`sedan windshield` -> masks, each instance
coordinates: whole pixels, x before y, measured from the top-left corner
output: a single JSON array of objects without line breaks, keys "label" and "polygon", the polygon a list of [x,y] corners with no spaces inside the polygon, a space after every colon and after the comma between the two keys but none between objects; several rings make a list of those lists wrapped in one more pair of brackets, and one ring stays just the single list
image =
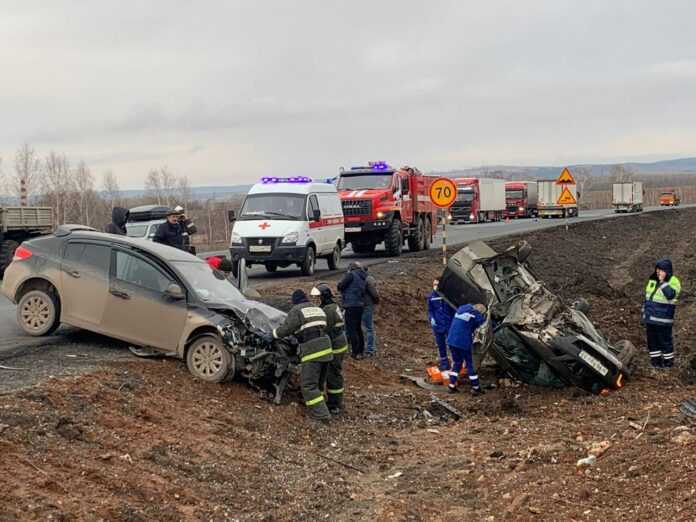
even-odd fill
[{"label": "sedan windshield", "polygon": [[240,215],[240,220],[263,219],[296,220],[303,219],[305,206],[305,196],[296,194],[259,194],[257,195],[249,195],[244,202]]},{"label": "sedan windshield", "polygon": [[213,269],[206,262],[174,261],[173,264],[183,277],[189,288],[193,289],[199,298],[204,301],[233,300],[240,301],[246,299],[243,295],[231,282],[226,279],[222,273]]},{"label": "sedan windshield", "polygon": [[356,190],[379,189],[387,189],[391,186],[392,178],[392,173],[387,174],[348,175],[341,175],[338,182],[337,190]]}]

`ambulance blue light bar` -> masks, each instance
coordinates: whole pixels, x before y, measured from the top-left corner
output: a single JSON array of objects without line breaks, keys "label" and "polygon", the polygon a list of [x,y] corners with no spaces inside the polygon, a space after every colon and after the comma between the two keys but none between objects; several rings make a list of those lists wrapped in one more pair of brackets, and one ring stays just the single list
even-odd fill
[{"label": "ambulance blue light bar", "polygon": [[308,177],[304,176],[296,176],[294,177],[281,178],[277,177],[262,177],[260,181],[263,184],[290,183],[312,183],[312,179]]}]

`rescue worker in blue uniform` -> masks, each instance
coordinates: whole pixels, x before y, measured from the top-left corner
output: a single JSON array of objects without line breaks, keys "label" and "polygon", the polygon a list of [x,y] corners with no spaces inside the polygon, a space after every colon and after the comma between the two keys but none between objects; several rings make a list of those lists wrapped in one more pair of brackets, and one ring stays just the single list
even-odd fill
[{"label": "rescue worker in blue uniform", "polygon": [[447,335],[449,332],[455,312],[454,308],[442,297],[437,292],[439,280],[434,278],[432,291],[428,297],[428,317],[438,347],[439,355],[439,370],[444,371],[450,369],[450,363],[447,351]]},{"label": "rescue worker in blue uniform", "polygon": [[459,307],[456,312],[448,335],[447,340],[452,355],[453,363],[450,373],[450,382],[447,389],[451,393],[457,392],[458,375],[465,361],[472,395],[476,396],[482,393],[478,376],[473,364],[473,339],[475,330],[486,322],[486,307],[482,304],[466,304]]},{"label": "rescue worker in blue uniform", "polygon": [[673,275],[673,269],[672,262],[666,258],[656,260],[654,273],[649,277],[645,292],[642,320],[646,327],[647,343],[652,365],[659,368],[671,368],[674,364],[674,350],[672,332],[675,316],[676,305],[682,288],[679,279]]}]

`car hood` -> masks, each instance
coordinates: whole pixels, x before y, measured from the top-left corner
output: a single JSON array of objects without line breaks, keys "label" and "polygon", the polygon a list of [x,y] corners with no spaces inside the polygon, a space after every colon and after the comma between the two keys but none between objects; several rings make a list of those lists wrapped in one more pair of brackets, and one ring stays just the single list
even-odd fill
[{"label": "car hood", "polygon": [[220,299],[206,302],[205,306],[212,311],[225,315],[232,313],[237,316],[240,320],[244,321],[257,333],[269,333],[283,323],[287,314],[275,308],[257,301],[249,300]]}]

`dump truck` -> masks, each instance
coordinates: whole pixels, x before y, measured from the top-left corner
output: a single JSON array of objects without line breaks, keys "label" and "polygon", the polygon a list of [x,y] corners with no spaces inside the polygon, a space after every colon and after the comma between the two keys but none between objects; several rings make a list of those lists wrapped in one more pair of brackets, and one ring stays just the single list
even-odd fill
[{"label": "dump truck", "polygon": [[612,186],[612,204],[616,213],[635,212],[639,212],[643,210],[643,200],[644,192],[642,182],[625,182],[623,183],[614,183]]},{"label": "dump truck", "polygon": [[454,181],[458,190],[456,201],[450,207],[449,212],[453,223],[477,223],[489,221],[502,221],[506,206],[505,180],[482,178],[456,178]]},{"label": "dump truck", "polygon": [[[540,180],[537,182],[538,188],[538,216],[545,218],[557,217],[561,218],[578,216],[578,194],[576,185],[558,185],[555,180]],[[567,188],[575,202],[567,204],[559,204],[558,201],[565,187]]]},{"label": "dump truck", "polygon": [[533,217],[537,215],[538,209],[538,189],[537,182],[533,181],[511,181],[505,183],[505,189],[506,207],[504,214],[504,218],[518,218]]},{"label": "dump truck", "polygon": [[660,206],[679,206],[680,202],[680,199],[674,189],[669,189],[659,195],[659,200]]},{"label": "dump truck", "polygon": [[429,249],[436,230],[437,219],[436,208],[430,200],[429,193],[430,186],[436,178],[423,175],[417,168],[406,166],[395,168],[382,161],[374,161],[365,166],[359,166],[341,170],[335,183],[339,193],[344,217],[345,242],[351,244],[354,253],[373,253],[377,245],[383,242],[388,256],[392,257],[401,255],[404,243],[408,243],[409,251],[416,252]]},{"label": "dump truck", "polygon": [[52,207],[0,207],[0,278],[3,277],[5,269],[11,262],[18,246],[25,240],[53,232],[54,226]]}]

